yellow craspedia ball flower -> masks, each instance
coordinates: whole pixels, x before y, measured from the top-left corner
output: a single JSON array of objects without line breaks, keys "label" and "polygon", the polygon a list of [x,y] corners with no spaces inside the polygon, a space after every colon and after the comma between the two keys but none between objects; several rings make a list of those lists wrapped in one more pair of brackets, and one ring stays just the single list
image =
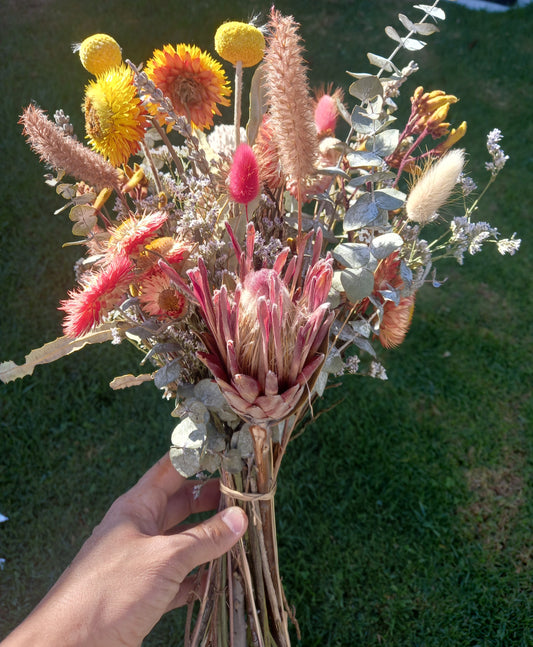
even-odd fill
[{"label": "yellow craspedia ball flower", "polygon": [[96,76],[102,74],[110,68],[120,65],[122,61],[122,56],[121,49],[117,42],[110,35],[99,33],[86,38],[79,46],[79,54],[83,67]]},{"label": "yellow craspedia ball flower", "polygon": [[261,31],[251,24],[235,21],[231,21],[223,24],[217,29],[215,36],[215,50],[223,59],[235,65],[241,60],[243,67],[251,67],[259,63],[263,58],[265,47],[265,40]]}]

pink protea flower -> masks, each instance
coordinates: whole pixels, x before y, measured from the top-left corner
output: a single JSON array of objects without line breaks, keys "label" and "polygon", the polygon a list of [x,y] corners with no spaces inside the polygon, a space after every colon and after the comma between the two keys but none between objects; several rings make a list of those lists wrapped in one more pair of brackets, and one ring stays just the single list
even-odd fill
[{"label": "pink protea flower", "polygon": [[235,151],[229,175],[229,190],[231,197],[235,202],[246,205],[256,198],[259,193],[260,186],[259,179],[259,170],[258,163],[253,150],[248,144],[243,143],[239,145]]},{"label": "pink protea flower", "polygon": [[282,250],[271,269],[254,270],[252,263],[255,230],[251,222],[247,230],[246,252],[242,252],[230,231],[240,264],[240,279],[233,293],[223,286],[212,294],[206,267],[201,260],[197,268],[188,272],[195,296],[208,329],[203,338],[207,351],[198,355],[210,370],[229,404],[244,420],[263,425],[283,420],[299,407],[308,396],[324,360],[328,333],[333,317],[326,302],[332,279],[332,259],[319,259],[322,237],[318,233],[315,243],[313,256],[302,286],[296,289],[301,272],[301,260],[294,256],[282,273],[290,250]]},{"label": "pink protea flower", "polygon": [[61,301],[60,309],[66,313],[63,324],[64,334],[69,337],[76,338],[90,331],[93,327],[101,322],[103,316],[119,304],[133,276],[133,264],[129,259],[123,256],[117,256],[98,273],[87,273],[82,280],[82,289],[69,291],[69,299]]}]

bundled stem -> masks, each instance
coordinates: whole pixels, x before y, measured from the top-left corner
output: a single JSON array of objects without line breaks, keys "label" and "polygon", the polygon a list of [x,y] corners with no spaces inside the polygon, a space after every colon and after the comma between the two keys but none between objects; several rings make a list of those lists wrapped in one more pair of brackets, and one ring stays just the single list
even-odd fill
[{"label": "bundled stem", "polygon": [[189,647],[202,645],[216,647],[290,647],[288,624],[290,615],[282,585],[279,570],[274,500],[275,488],[275,473],[273,443],[268,429],[255,425],[250,428],[254,447],[254,457],[240,474],[234,474],[221,470],[221,506],[241,505],[247,513],[250,521],[247,533],[228,555],[212,562],[209,567],[205,592],[201,602],[192,636],[187,636],[185,644]]}]

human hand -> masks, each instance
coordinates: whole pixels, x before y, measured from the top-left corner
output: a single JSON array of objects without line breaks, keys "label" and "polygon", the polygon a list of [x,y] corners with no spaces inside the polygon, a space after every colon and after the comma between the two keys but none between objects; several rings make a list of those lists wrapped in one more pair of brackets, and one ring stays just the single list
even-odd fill
[{"label": "human hand", "polygon": [[195,585],[196,577],[188,575],[193,568],[220,556],[229,550],[245,532],[248,523],[245,514],[239,507],[228,508],[197,525],[180,530],[178,524],[191,514],[216,509],[219,498],[219,481],[214,479],[204,483],[196,499],[193,490],[197,482],[187,480],[174,469],[167,454],[142,477],[135,486],[116,500],[68,568],[33,612],[2,643],[2,647],[32,646],[93,647],[138,646],[165,612],[184,604]]}]

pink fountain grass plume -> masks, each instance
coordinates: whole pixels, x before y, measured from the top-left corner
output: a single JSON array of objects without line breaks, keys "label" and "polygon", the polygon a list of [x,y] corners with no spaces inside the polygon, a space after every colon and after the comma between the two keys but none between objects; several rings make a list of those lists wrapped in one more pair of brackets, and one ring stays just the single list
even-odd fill
[{"label": "pink fountain grass plume", "polygon": [[47,117],[43,110],[33,105],[29,105],[24,110],[19,122],[24,126],[23,133],[26,137],[31,148],[43,161],[55,169],[63,171],[77,180],[81,180],[99,190],[109,187],[119,190],[120,182],[120,176],[117,170],[99,154],[91,150],[67,134]]},{"label": "pink fountain grass plume", "polygon": [[314,117],[314,109],[307,78],[307,68],[302,55],[303,49],[298,32],[298,25],[291,16],[283,16],[277,10],[272,9],[269,26],[271,31],[264,59],[265,81],[273,138],[277,146],[283,171],[296,186],[299,206],[299,234],[301,234],[301,206],[306,178],[314,174],[318,150],[318,140]]}]

